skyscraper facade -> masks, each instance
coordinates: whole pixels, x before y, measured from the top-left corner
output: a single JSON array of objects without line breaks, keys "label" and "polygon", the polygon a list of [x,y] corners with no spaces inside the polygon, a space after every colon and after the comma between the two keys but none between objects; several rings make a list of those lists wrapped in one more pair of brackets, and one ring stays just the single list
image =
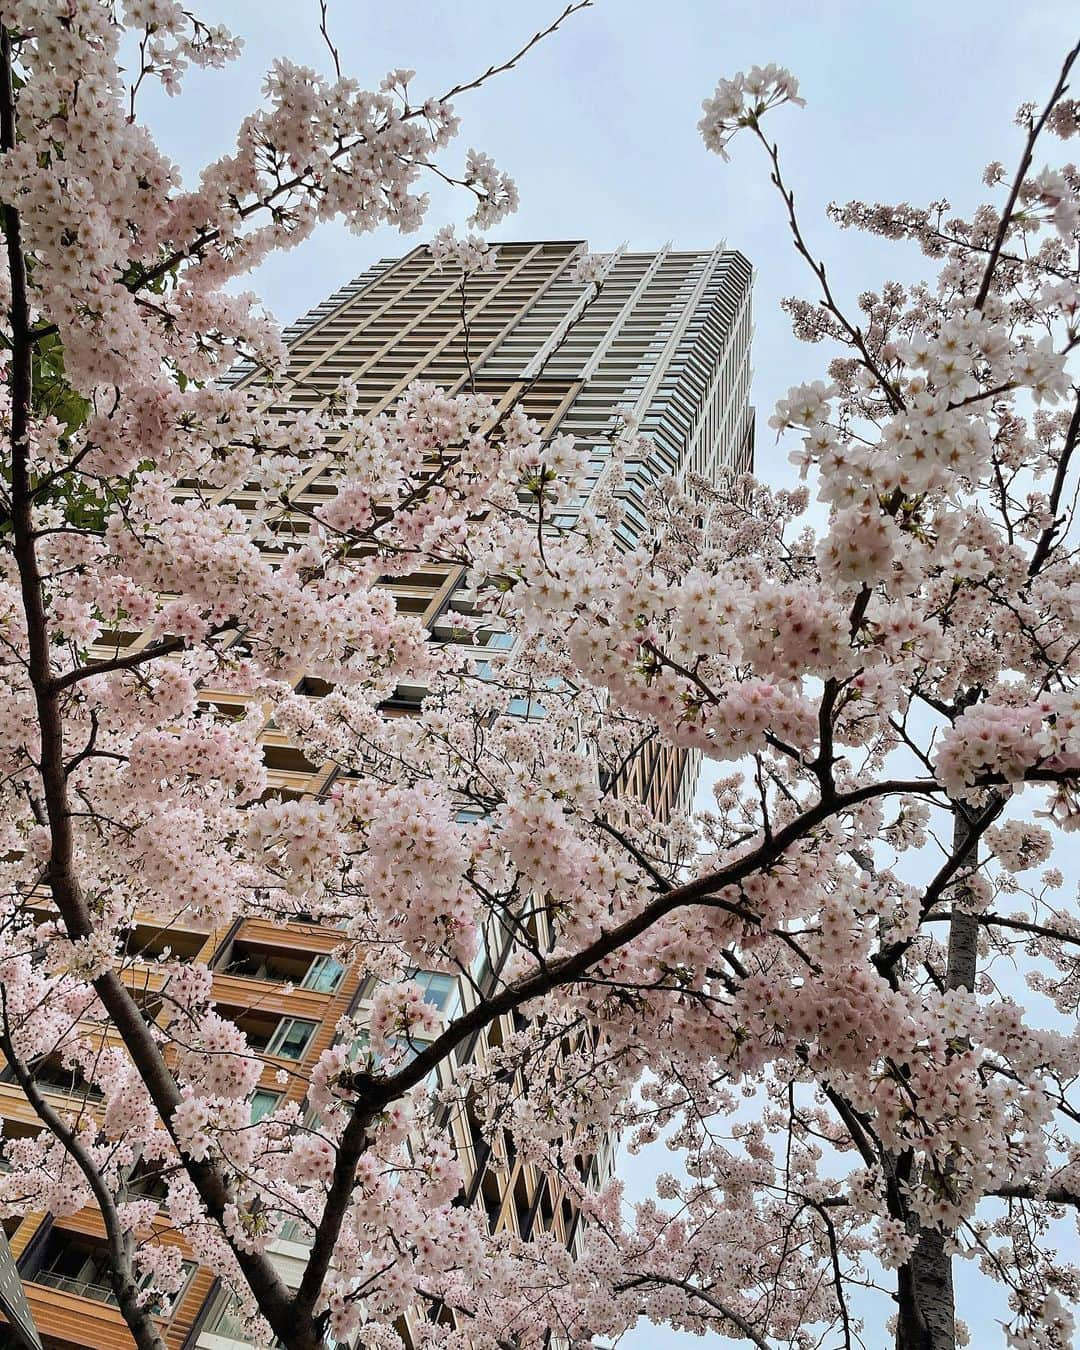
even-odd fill
[{"label": "skyscraper facade", "polygon": [[[603,473],[605,442],[621,409],[630,411],[653,448],[626,468],[622,538],[630,546],[646,530],[643,495],[661,477],[749,470],[753,454],[753,413],[750,405],[751,269],[744,256],[727,250],[630,252],[622,247],[601,260],[599,294],[578,276],[583,241],[502,243],[493,267],[468,277],[438,266],[427,246],[374,266],[286,330],[290,362],[280,393],[282,412],[316,409],[345,378],[356,382],[364,412],[388,410],[414,380],[430,381],[453,393],[471,388],[491,396],[499,411],[518,403],[549,433],[566,432],[591,451],[591,484]],[[362,1014],[369,987],[333,959],[336,931],[299,918],[286,926],[250,917],[218,931],[198,921],[141,914],[128,940],[132,977],[151,996],[156,975],[151,961],[165,948],[212,967],[216,1004],[242,1027],[267,1066],[252,1101],[253,1116],[305,1095],[305,1072],[332,1041],[341,1016]],[[91,1208],[67,1218],[35,1213],[4,1224],[46,1350],[120,1350],[133,1344],[110,1292],[102,1217]],[[467,1176],[465,1200],[483,1208],[493,1229],[510,1228],[525,1237],[543,1228],[573,1246],[578,1219],[556,1179],[484,1141],[467,1100],[446,1120]],[[193,1266],[187,1286],[161,1331],[170,1350],[235,1350],[246,1342],[213,1272]],[[454,613],[472,608],[459,568],[433,566],[385,582],[401,611],[416,615],[435,639],[450,634]],[[694,765],[686,756],[654,749],[643,750],[618,787],[665,814],[692,792]],[[270,728],[263,739],[272,792],[293,796],[325,792],[335,767],[310,763],[284,733]],[[94,1098],[57,1056],[37,1062],[35,1076],[56,1105],[95,1111]],[[0,1113],[6,1138],[36,1132],[41,1124],[7,1069],[0,1076]],[[315,507],[332,491],[316,458],[289,490],[296,505]],[[475,655],[498,664],[511,656],[512,638],[494,622],[475,634]],[[420,972],[429,1000],[447,1018],[463,996],[451,976]],[[287,1279],[299,1277],[306,1251],[299,1230],[275,1243],[274,1255]],[[404,684],[384,711],[407,716],[423,691]],[[610,1153],[579,1160],[583,1174],[602,1178],[612,1166]],[[133,1194],[151,1197],[165,1187],[136,1169],[130,1183]],[[495,1025],[468,1048],[476,1056],[513,1028]],[[258,493],[227,494],[243,509],[258,510]],[[297,688],[317,698],[318,682],[301,681]],[[183,1244],[180,1236],[163,1232],[161,1240]],[[266,549],[286,546],[269,535]]]}]

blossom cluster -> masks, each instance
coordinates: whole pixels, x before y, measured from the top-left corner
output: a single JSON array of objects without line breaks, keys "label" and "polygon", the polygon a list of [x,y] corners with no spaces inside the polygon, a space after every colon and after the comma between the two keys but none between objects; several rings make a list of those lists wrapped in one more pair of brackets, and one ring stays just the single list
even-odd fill
[{"label": "blossom cluster", "polygon": [[763,113],[786,102],[803,107],[806,101],[800,97],[798,80],[788,70],[771,63],[763,67],[755,65],[747,72],[719,81],[712,97],[702,103],[704,115],[697,125],[707,147],[728,160],[727,146],[740,128],[756,125]]}]

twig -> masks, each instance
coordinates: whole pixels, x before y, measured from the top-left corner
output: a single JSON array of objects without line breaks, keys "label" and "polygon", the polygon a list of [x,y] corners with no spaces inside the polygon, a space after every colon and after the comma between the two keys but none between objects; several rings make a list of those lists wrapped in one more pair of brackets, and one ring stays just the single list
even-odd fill
[{"label": "twig", "polygon": [[1031,164],[1035,145],[1051,112],[1066,90],[1068,75],[1080,51],[1080,42],[1067,54],[1057,83],[1039,118],[1031,127],[1019,167],[1011,188],[990,253],[979,290],[973,308],[981,311],[987,299],[1001,251],[1010,227],[1017,199]]},{"label": "twig", "polygon": [[342,79],[342,74],[339,51],[330,36],[328,29],[328,0],[319,0],[320,14],[320,32],[331,55],[338,80]]},{"label": "twig", "polygon": [[493,77],[513,69],[522,58],[535,46],[558,30],[574,13],[592,6],[594,0],[572,0],[549,26],[537,32],[513,55],[502,63],[493,65],[471,81],[454,86],[442,96],[442,101],[448,101],[462,93],[473,90]]}]

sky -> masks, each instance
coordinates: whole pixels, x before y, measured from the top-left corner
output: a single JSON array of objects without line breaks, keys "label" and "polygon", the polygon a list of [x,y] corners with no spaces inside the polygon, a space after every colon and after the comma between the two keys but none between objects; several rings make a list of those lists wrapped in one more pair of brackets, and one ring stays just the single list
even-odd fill
[{"label": "sky", "polygon": [[[757,473],[771,483],[790,481],[792,472],[766,425],[773,403],[793,383],[822,376],[827,355],[794,341],[778,302],[787,295],[813,296],[810,276],[791,248],[783,212],[755,143],[737,139],[730,165],[704,150],[695,124],[717,80],[755,63],[779,62],[798,75],[808,107],[782,109],[770,119],[806,234],[844,305],[885,280],[927,276],[926,261],[912,248],[835,230],[823,213],[831,199],[925,203],[946,197],[960,214],[982,199],[981,172],[992,159],[1014,164],[1021,140],[1012,115],[1022,100],[1046,98],[1080,22],[1076,0],[669,0],[598,0],[510,72],[457,101],[463,132],[444,165],[459,168],[469,145],[491,154],[517,180],[522,206],[491,238],[584,238],[598,252],[626,243],[632,249],[711,247],[720,240],[743,251],[755,266],[754,400],[759,410]],[[562,0],[329,0],[329,23],[346,71],[370,89],[389,68],[415,68],[414,94],[435,95],[504,59],[557,14]],[[245,37],[245,53],[225,72],[193,72],[179,101],[150,90],[140,108],[161,144],[193,183],[203,162],[229,150],[237,124],[257,101],[264,70],[279,55],[332,72],[318,29],[318,0],[205,0],[196,10]],[[403,238],[387,229],[359,238],[333,225],[254,272],[250,283],[280,320],[289,322],[381,257],[399,255],[450,221],[462,228],[470,206],[465,195],[433,182],[431,212],[420,236]],[[961,1270],[958,1283],[976,1348],[1001,1344],[993,1301],[970,1308],[970,1278]],[[624,1165],[629,1195],[642,1195],[672,1160],[662,1147]],[[644,1327],[623,1343],[637,1350],[677,1350],[691,1338]]]}]

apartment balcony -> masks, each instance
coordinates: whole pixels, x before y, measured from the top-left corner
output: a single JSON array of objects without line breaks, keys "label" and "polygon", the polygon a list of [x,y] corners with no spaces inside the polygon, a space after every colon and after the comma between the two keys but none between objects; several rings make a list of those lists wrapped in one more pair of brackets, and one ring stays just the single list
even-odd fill
[{"label": "apartment balcony", "polygon": [[[356,981],[347,979],[347,971],[326,952],[299,949],[296,936],[285,937],[278,929],[272,942],[236,937],[218,956],[213,977],[214,1003],[237,1019],[257,1054],[294,1061],[302,1057],[313,1037],[302,1040],[301,1029],[336,1019]],[[295,1034],[288,1035],[283,1023],[295,1023]],[[274,1033],[280,1024],[284,1030],[276,1040]]]},{"label": "apartment balcony", "polygon": [[[85,1347],[89,1350],[133,1350],[135,1343],[120,1312],[108,1275],[108,1256],[104,1239],[94,1234],[57,1226],[49,1229],[43,1241],[36,1245],[32,1242],[20,1262],[23,1286],[31,1312],[46,1350],[66,1350],[70,1347]],[[187,1282],[169,1317],[158,1319],[159,1329],[170,1350],[182,1344],[209,1286],[210,1274],[197,1271],[194,1263],[187,1263]],[[7,1348],[8,1340],[0,1328],[0,1347]]]},{"label": "apartment balcony", "polygon": [[332,995],[296,989],[287,989],[278,984],[260,981],[254,977],[215,971],[213,978],[213,998],[216,1005],[230,1011],[230,1016],[244,1009],[256,1009],[266,1015],[301,1017],[318,1021],[325,1017],[332,1002]]},{"label": "apartment balcony", "polygon": [[[89,1350],[133,1350],[135,1343],[118,1308],[104,1301],[73,1289],[55,1287],[28,1280],[23,1284],[29,1308],[46,1350],[66,1350],[70,1347],[85,1347]],[[0,1348],[17,1344],[4,1334],[0,1334]]]}]

